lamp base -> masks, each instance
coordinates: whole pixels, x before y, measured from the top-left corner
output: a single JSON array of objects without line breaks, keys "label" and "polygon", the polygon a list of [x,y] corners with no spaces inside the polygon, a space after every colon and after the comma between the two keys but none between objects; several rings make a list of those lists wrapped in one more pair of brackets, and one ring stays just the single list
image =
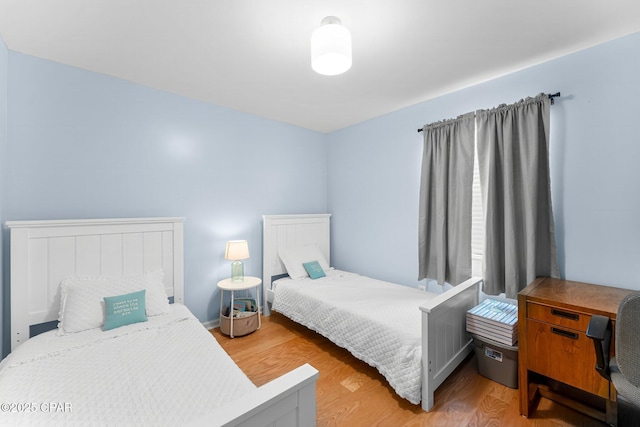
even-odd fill
[{"label": "lamp base", "polygon": [[232,274],[231,277],[231,281],[235,283],[244,281],[244,272],[243,265],[242,261],[237,260],[232,262],[231,266],[231,270]]}]

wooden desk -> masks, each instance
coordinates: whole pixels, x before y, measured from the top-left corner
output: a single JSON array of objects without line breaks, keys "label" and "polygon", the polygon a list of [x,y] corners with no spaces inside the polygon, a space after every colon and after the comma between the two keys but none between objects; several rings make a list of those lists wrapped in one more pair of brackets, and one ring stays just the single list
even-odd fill
[{"label": "wooden desk", "polygon": [[[544,387],[540,387],[532,380],[535,373],[605,399],[609,402],[615,399],[615,391],[610,383],[599,375],[595,369],[596,357],[592,340],[586,336],[586,330],[592,315],[596,314],[609,317],[614,325],[619,304],[624,297],[633,291],[619,288],[548,278],[538,278],[518,294],[519,352],[518,362],[519,376],[520,414],[526,417],[530,416],[535,408],[540,393],[546,393]],[[605,421],[605,415],[576,402],[573,407]],[[554,399],[560,397],[563,404],[571,404],[565,399],[551,393],[544,396]],[[611,351],[613,355],[614,346],[612,341]]]}]

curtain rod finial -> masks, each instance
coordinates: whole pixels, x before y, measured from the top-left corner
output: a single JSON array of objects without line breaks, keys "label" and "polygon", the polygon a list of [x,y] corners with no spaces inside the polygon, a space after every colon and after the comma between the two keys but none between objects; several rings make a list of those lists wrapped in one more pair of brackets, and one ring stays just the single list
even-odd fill
[{"label": "curtain rod finial", "polygon": [[554,104],[554,98],[562,96],[560,92],[558,92],[554,94],[549,94],[547,95],[550,100],[552,105]]}]

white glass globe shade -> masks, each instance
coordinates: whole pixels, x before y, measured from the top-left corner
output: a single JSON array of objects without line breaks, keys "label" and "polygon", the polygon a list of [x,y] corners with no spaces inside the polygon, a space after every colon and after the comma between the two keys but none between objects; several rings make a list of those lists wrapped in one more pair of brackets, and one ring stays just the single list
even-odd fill
[{"label": "white glass globe shade", "polygon": [[327,75],[337,75],[345,72],[351,67],[352,63],[351,35],[348,29],[337,23],[323,24],[313,32],[311,39],[311,46],[312,66],[313,70],[320,74]]}]

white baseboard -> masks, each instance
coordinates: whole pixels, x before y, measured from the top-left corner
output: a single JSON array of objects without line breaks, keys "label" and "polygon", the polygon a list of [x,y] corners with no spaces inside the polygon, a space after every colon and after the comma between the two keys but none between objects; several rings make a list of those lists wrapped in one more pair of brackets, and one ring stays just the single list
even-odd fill
[{"label": "white baseboard", "polygon": [[219,327],[220,323],[219,319],[215,319],[211,321],[202,322],[203,326],[208,330],[210,330]]}]

